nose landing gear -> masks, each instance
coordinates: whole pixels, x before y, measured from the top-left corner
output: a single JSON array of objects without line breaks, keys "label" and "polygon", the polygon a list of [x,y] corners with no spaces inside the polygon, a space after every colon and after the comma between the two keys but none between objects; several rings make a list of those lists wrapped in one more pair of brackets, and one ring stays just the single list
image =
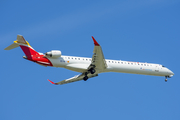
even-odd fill
[{"label": "nose landing gear", "polygon": [[167,80],[168,76],[165,76],[165,82],[169,81],[168,80],[168,78]]}]

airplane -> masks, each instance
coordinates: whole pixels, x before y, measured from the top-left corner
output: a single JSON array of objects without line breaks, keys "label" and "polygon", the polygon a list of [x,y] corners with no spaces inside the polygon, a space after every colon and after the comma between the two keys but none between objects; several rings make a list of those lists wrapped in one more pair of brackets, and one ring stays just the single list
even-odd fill
[{"label": "airplane", "polygon": [[160,64],[147,63],[139,62],[124,61],[118,60],[105,59],[103,53],[102,49],[100,45],[95,39],[92,35],[92,37],[94,44],[94,48],[92,58],[84,57],[68,56],[62,55],[61,51],[57,50],[52,50],[44,54],[39,52],[35,51],[30,45],[24,38],[22,35],[17,35],[17,39],[14,43],[4,49],[6,50],[10,50],[20,46],[25,55],[23,58],[31,61],[43,66],[59,67],[67,69],[78,72],[82,73],[71,78],[60,81],[55,83],[48,79],[48,81],[55,85],[61,85],[73,82],[82,80],[86,81],[90,78],[98,76],[98,74],[108,72],[128,73],[135,74],[147,75],[158,76],[164,76],[165,78],[165,82],[167,82],[167,78],[171,78],[174,74],[173,72],[164,66]]}]

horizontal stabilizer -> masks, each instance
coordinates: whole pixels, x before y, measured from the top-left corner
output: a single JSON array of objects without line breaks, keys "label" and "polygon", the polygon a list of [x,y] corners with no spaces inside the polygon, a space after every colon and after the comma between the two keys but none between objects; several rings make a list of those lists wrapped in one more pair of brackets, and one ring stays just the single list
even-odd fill
[{"label": "horizontal stabilizer", "polygon": [[15,48],[19,46],[18,44],[14,43],[4,49],[5,50],[10,50]]}]

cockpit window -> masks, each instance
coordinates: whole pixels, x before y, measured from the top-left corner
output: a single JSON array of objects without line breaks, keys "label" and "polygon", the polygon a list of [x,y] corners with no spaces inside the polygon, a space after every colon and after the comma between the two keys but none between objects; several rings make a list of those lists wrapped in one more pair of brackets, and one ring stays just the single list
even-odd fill
[{"label": "cockpit window", "polygon": [[164,66],[162,65],[162,67],[166,67]]}]

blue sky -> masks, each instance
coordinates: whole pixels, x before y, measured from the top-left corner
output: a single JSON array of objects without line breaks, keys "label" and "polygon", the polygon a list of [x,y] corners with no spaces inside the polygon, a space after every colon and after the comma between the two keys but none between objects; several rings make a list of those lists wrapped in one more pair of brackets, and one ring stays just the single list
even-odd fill
[{"label": "blue sky", "polygon": [[[179,63],[180,59],[179,55],[180,35],[179,36],[180,28],[180,2],[177,0],[118,0],[105,1],[99,0],[93,0],[89,1],[81,0],[71,1],[73,0],[61,1],[52,0],[50,1],[35,0],[27,1],[20,0],[14,1],[10,0],[0,1],[0,40],[1,68],[0,93],[1,97],[0,102],[0,120],[25,120],[40,119],[47,120],[51,119],[55,120],[59,119],[66,120],[79,119],[77,120],[108,119],[118,120],[122,119],[131,120],[180,120],[180,98]],[[67,55],[88,57],[92,57],[93,48],[94,46],[91,37],[93,35],[102,47],[105,58],[109,59],[133,61],[156,63],[162,64],[174,72],[176,75],[169,79],[167,83],[164,82],[164,77],[149,76],[119,73],[104,73],[85,82],[81,81],[60,86],[55,86],[46,81],[49,79],[55,82],[66,79],[78,74],[78,73],[61,68],[44,67],[21,58],[25,54],[18,48],[8,51],[3,50],[8,46],[16,39],[17,34],[22,34],[35,50],[45,53],[51,50],[61,50],[63,55]]]}]

